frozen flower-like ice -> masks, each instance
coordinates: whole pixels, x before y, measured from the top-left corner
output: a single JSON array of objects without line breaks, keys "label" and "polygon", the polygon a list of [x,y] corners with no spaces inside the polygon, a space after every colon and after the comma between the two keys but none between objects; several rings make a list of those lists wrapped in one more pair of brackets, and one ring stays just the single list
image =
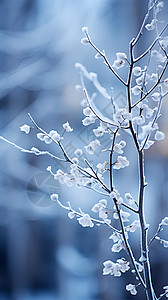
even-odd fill
[{"label": "frozen flower-like ice", "polygon": [[108,170],[107,169],[108,162],[105,161],[104,163],[99,163],[97,164],[97,168],[100,173],[103,173]]},{"label": "frozen flower-like ice", "polygon": [[155,140],[161,140],[165,138],[165,134],[161,131],[157,130],[159,131],[156,131],[155,135],[154,139],[155,137]]},{"label": "frozen flower-like ice", "polygon": [[110,194],[110,197],[116,200],[117,200],[118,205],[119,204],[122,204],[123,202],[122,196],[121,198],[119,191],[118,193],[118,190],[114,189],[113,190]]},{"label": "frozen flower-like ice", "polygon": [[121,234],[117,232],[113,232],[112,236],[111,234],[109,238],[110,239],[112,239],[114,243],[119,242],[117,241],[121,240]]},{"label": "frozen flower-like ice", "polygon": [[126,62],[127,57],[125,53],[118,52],[117,54],[116,52],[117,60],[114,61],[113,66],[113,67],[117,69],[122,68],[125,64],[125,60]]},{"label": "frozen flower-like ice", "polygon": [[123,152],[122,148],[124,148],[126,144],[126,142],[125,141],[121,141],[117,144],[115,144],[114,149],[114,151],[120,154],[124,153]]},{"label": "frozen flower-like ice", "polygon": [[99,213],[99,217],[103,219],[107,219],[107,210],[106,208],[107,204],[107,200],[103,199],[101,200],[92,207],[92,211],[96,213]]},{"label": "frozen flower-like ice", "polygon": [[127,286],[126,284],[126,290],[130,292],[132,295],[136,295],[137,293],[136,286],[132,284],[128,284]]},{"label": "frozen flower-like ice", "polygon": [[80,225],[82,225],[84,227],[93,227],[94,225],[94,224],[91,219],[89,215],[90,214],[84,214],[83,216],[77,219]]},{"label": "frozen flower-like ice", "polygon": [[118,169],[123,168],[125,168],[123,167],[129,166],[129,162],[126,157],[122,156],[118,156],[117,158],[117,162],[115,163],[113,168],[116,169],[120,170]]},{"label": "frozen flower-like ice", "polygon": [[130,269],[129,262],[127,261],[123,258],[119,259],[117,259],[117,262],[120,266],[121,273],[122,272],[124,273]]},{"label": "frozen flower-like ice", "polygon": [[27,134],[29,134],[31,127],[29,125],[25,124],[21,126],[20,127],[20,131],[22,131],[26,133]]},{"label": "frozen flower-like ice", "polygon": [[145,117],[143,115],[139,115],[141,116],[134,117],[132,121],[133,121],[134,124],[139,125],[143,125],[141,124],[145,123]]},{"label": "frozen flower-like ice", "polygon": [[56,142],[58,142],[60,140],[60,136],[58,132],[54,130],[51,130],[49,133],[49,135],[52,139],[53,140]]},{"label": "frozen flower-like ice", "polygon": [[67,131],[65,132],[72,132],[73,131],[73,127],[72,129],[71,126],[70,127],[68,120],[67,122],[63,124],[63,128]]},{"label": "frozen flower-like ice", "polygon": [[139,224],[139,220],[136,220],[131,223],[133,224],[128,225],[126,228],[126,230],[130,232],[134,232],[140,225]]},{"label": "frozen flower-like ice", "polygon": [[113,245],[111,249],[113,253],[114,252],[119,252],[123,249],[125,249],[124,244],[124,242],[120,239],[118,242]]},{"label": "frozen flower-like ice", "polygon": [[96,139],[96,140],[91,141],[89,145],[85,146],[86,151],[90,154],[93,155],[96,149],[100,146],[101,146],[100,141]]},{"label": "frozen flower-like ice", "polygon": [[163,287],[163,288],[166,294],[165,296],[168,297],[168,285],[166,286]]},{"label": "frozen flower-like ice", "polygon": [[132,88],[131,89],[132,93],[135,95],[139,95],[141,92],[141,87],[138,85],[137,85]]},{"label": "frozen flower-like ice", "polygon": [[46,134],[39,132],[41,133],[37,133],[37,135],[36,135],[39,140],[44,141],[45,135]]},{"label": "frozen flower-like ice", "polygon": [[103,271],[103,275],[113,275],[118,277],[121,276],[120,265],[117,263],[115,263],[109,260],[105,261],[103,264],[104,266]]},{"label": "frozen flower-like ice", "polygon": [[140,76],[142,74],[142,70],[141,67],[137,66],[133,68],[133,74],[136,76]]},{"label": "frozen flower-like ice", "polygon": [[156,29],[155,28],[155,21],[154,18],[151,22],[151,23],[145,25],[145,28],[149,31]]}]

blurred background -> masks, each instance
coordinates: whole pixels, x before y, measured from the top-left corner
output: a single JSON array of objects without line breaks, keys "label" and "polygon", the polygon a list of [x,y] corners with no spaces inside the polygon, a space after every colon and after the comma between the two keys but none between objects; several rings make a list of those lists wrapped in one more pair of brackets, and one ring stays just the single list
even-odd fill
[{"label": "blurred background", "polygon": [[[82,112],[81,105],[82,95],[75,90],[75,85],[81,81],[75,66],[76,61],[84,64],[89,71],[97,72],[100,81],[110,92],[110,86],[114,87],[115,98],[122,102],[125,98],[124,91],[101,61],[94,60],[95,51],[89,45],[84,46],[79,42],[83,35],[81,28],[88,25],[91,37],[100,49],[105,49],[110,60],[114,61],[116,52],[128,52],[128,43],[137,33],[147,8],[147,0],[136,1],[132,0],[63,0],[0,0],[0,135],[29,150],[33,146],[43,150],[49,150],[56,155],[62,155],[55,145],[46,145],[36,138],[37,129],[33,128],[28,136],[18,128],[25,124],[32,125],[27,115],[28,111],[40,126],[47,131],[54,129],[61,133],[63,123],[69,121],[74,130],[70,135],[68,132],[63,144],[72,158],[75,148],[82,148],[90,142],[93,136],[90,129],[82,126]],[[56,170],[60,168],[66,171],[67,166],[62,163],[53,161],[46,156],[41,157],[23,153],[0,140],[0,287],[0,300],[111,300],[124,300],[133,298],[125,289],[125,285],[136,281],[130,271],[120,277],[102,276],[102,263],[108,259],[115,261],[120,257],[127,257],[123,251],[117,255],[111,252],[112,242],[107,238],[112,234],[106,227],[83,228],[74,220],[69,219],[66,212],[50,200],[50,194],[57,193],[62,203],[69,201],[76,210],[80,206],[85,213],[102,197],[89,191],[63,186],[52,178],[46,170],[49,164]],[[146,178],[149,183],[146,193],[147,223],[150,223],[150,238],[155,233],[159,221],[168,214],[168,203],[167,199],[168,189],[167,171],[168,167],[168,143],[166,139],[146,151]],[[151,255],[153,278],[158,293],[162,293],[162,286],[167,285],[168,251],[155,241],[151,246]],[[136,154],[127,145],[126,156],[131,159],[132,163],[129,169],[121,171],[116,183],[121,193],[130,192],[136,197],[138,189],[137,167]],[[145,34],[143,42],[139,43],[136,51],[137,55],[150,44],[153,35]],[[168,138],[168,124],[167,119],[168,107],[165,100],[163,119],[160,125]],[[132,243],[137,260],[140,256],[137,239],[133,234]],[[109,103],[104,100],[104,113],[109,114]],[[137,299],[143,299],[143,292],[140,287]],[[104,158],[97,152],[97,161]],[[109,140],[103,140],[104,145],[108,146]],[[163,17],[167,14],[167,7],[164,8]],[[93,157],[87,157],[91,162]]]}]

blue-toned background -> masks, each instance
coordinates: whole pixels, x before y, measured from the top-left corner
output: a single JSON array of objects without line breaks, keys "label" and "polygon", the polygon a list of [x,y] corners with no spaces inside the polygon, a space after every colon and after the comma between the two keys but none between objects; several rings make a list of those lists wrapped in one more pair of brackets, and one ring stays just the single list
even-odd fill
[{"label": "blue-toned background", "polygon": [[[81,82],[74,63],[79,62],[85,65],[89,71],[97,72],[100,82],[109,90],[113,85],[116,98],[123,102],[125,98],[124,91],[101,61],[94,60],[95,51],[89,46],[84,46],[79,42],[83,35],[81,28],[88,25],[90,34],[94,41],[101,49],[105,49],[110,61],[114,61],[116,52],[128,52],[128,43],[137,33],[147,7],[147,1],[129,0],[63,0],[0,0],[0,134],[15,143],[29,150],[33,145],[43,150],[49,149],[53,154],[60,155],[60,150],[54,145],[47,145],[36,139],[36,130],[32,128],[29,136],[20,131],[19,127],[26,123],[32,125],[26,113],[30,112],[39,125],[47,131],[54,129],[61,132],[63,123],[68,120],[74,129],[72,134],[67,134],[64,144],[69,155],[73,155],[74,150],[88,144],[92,138],[91,130],[83,127],[81,121],[83,117],[80,102],[83,96],[75,90],[75,85]],[[0,300],[12,299],[17,300],[124,300],[133,298],[125,290],[124,286],[129,283],[133,283],[135,279],[131,273],[123,274],[121,278],[109,276],[102,276],[102,263],[108,259],[115,261],[118,257],[126,256],[124,252],[117,254],[112,253],[110,249],[112,244],[108,238],[111,233],[106,227],[82,228],[75,220],[71,220],[67,217],[67,213],[56,204],[50,202],[50,193],[58,193],[60,200],[65,204],[68,200],[77,210],[79,206],[86,212],[102,197],[91,192],[77,188],[72,189],[61,185],[53,179],[46,171],[47,165],[52,165],[55,170],[61,168],[66,171],[67,166],[61,163],[57,163],[46,157],[38,157],[21,152],[0,140]],[[167,199],[168,189],[167,171],[168,167],[168,142],[164,140],[149,150],[146,154],[146,178],[149,184],[146,192],[147,206],[147,223],[151,223],[150,236],[154,233],[161,218],[168,215],[168,203]],[[167,273],[168,265],[167,261],[168,251],[155,241],[151,247],[151,258],[153,266],[153,276],[158,293],[162,293],[162,286],[168,284]],[[138,190],[137,165],[136,156],[128,143],[126,153],[131,162],[129,169],[122,171],[116,180],[116,186],[122,193],[130,191],[135,198]],[[151,43],[153,37],[147,34],[136,50],[137,55],[144,49]],[[163,120],[161,126],[168,138],[167,117],[168,108],[165,100]],[[132,241],[137,260],[140,255],[137,240],[134,234]],[[109,114],[109,103],[105,99],[102,105],[105,113]],[[143,294],[140,287],[138,299],[143,299]],[[166,15],[167,6],[162,14]],[[92,158],[85,153],[91,162]],[[98,152],[97,161],[100,157]]]}]

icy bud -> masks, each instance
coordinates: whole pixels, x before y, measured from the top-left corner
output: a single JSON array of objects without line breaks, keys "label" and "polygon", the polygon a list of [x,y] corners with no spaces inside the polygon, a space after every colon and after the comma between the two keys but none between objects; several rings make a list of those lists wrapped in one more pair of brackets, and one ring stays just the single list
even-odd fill
[{"label": "icy bud", "polygon": [[132,88],[131,89],[132,93],[135,95],[139,95],[141,92],[141,87],[138,85],[137,85]]},{"label": "icy bud", "polygon": [[121,52],[118,52],[117,54],[116,52],[117,60],[126,60],[127,58],[126,54]]},{"label": "icy bud", "polygon": [[151,96],[154,101],[159,101],[160,99],[160,93],[156,92],[151,95]]},{"label": "icy bud", "polygon": [[126,290],[130,292],[130,294],[135,295],[137,294],[136,286],[132,284],[128,284],[127,286],[126,284]]},{"label": "icy bud", "polygon": [[96,213],[99,213],[99,217],[103,219],[107,219],[107,213],[106,208],[107,204],[107,200],[103,199],[101,200],[92,207],[92,211]]},{"label": "icy bud", "polygon": [[83,216],[77,219],[80,225],[82,225],[84,227],[93,227],[94,225],[94,224],[91,219],[89,215],[90,214],[84,214]]},{"label": "icy bud", "polygon": [[62,125],[63,127],[66,131],[67,132],[72,132],[73,130],[73,128],[71,128],[68,121]]},{"label": "icy bud", "polygon": [[166,217],[163,219],[162,220],[160,224],[161,225],[166,225],[167,227],[168,223],[168,217]]},{"label": "icy bud", "polygon": [[151,22],[151,23],[145,25],[145,28],[149,31],[156,29],[155,28],[155,21],[154,18]]},{"label": "icy bud", "polygon": [[89,43],[89,41],[87,37],[81,39],[81,44],[85,45]]},{"label": "icy bud", "polygon": [[116,169],[125,168],[123,167],[129,166],[129,162],[126,157],[122,156],[118,156],[117,158],[117,162],[115,163],[113,168]]},{"label": "icy bud", "polygon": [[101,146],[100,141],[96,139],[96,140],[91,141],[89,145],[85,146],[86,151],[90,154],[92,154],[90,155],[94,154],[95,150],[100,146]]},{"label": "icy bud", "polygon": [[119,242],[117,241],[121,240],[121,235],[122,234],[115,232],[108,238],[111,239],[112,239],[114,243]]},{"label": "icy bud", "polygon": [[161,140],[165,138],[165,134],[161,131],[156,131],[155,135],[154,139],[155,137],[155,140]]},{"label": "icy bud", "polygon": [[29,125],[25,124],[21,126],[20,127],[20,131],[22,131],[26,133],[27,134],[29,134],[31,127]]},{"label": "icy bud", "polygon": [[82,26],[82,31],[84,34],[88,34],[88,27],[84,26],[83,28]]},{"label": "icy bud", "polygon": [[140,76],[142,74],[142,70],[141,67],[137,66],[133,68],[133,74],[136,76]]},{"label": "icy bud", "polygon": [[83,153],[82,149],[76,149],[74,153],[77,157],[80,157]]},{"label": "icy bud", "polygon": [[167,77],[164,81],[164,85],[168,87],[168,79]]},{"label": "icy bud", "polygon": [[113,66],[113,67],[117,69],[121,68],[125,65],[125,61],[127,58],[126,54],[124,53],[118,52],[117,54],[116,52],[117,60],[114,61]]},{"label": "icy bud", "polygon": [[58,201],[58,194],[52,194],[50,197],[53,203],[54,202]]}]

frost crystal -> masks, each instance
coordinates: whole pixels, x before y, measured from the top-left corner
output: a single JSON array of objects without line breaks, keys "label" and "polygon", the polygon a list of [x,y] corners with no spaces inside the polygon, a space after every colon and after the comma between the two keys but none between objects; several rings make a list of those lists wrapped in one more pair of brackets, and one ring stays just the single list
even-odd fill
[{"label": "frost crystal", "polygon": [[166,217],[161,221],[160,225],[168,225],[168,217]]},{"label": "frost crystal", "polygon": [[133,68],[133,74],[136,76],[140,76],[142,74],[142,70],[141,67],[137,66]]}]

